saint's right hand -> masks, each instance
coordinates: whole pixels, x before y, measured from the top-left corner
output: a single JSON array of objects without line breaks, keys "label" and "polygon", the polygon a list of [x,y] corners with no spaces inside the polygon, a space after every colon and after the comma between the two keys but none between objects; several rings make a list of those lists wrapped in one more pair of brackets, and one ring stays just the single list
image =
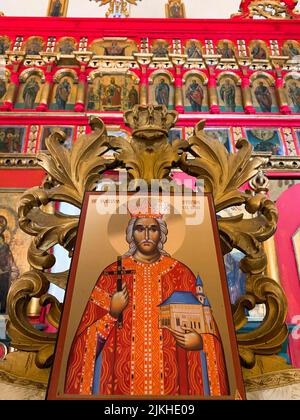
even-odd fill
[{"label": "saint's right hand", "polygon": [[127,306],[129,302],[129,296],[128,291],[126,283],[123,287],[122,291],[114,293],[111,299],[110,310],[110,315],[115,318],[117,318],[120,316]]}]

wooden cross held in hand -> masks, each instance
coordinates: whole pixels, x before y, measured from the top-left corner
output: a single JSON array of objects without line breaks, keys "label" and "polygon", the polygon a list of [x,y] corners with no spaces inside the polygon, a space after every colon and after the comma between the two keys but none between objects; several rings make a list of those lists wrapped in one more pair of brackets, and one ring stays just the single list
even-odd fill
[{"label": "wooden cross held in hand", "polygon": [[[136,272],[133,270],[127,270],[123,269],[122,264],[122,257],[120,256],[118,256],[117,261],[117,271],[112,271],[104,272],[105,275],[117,275],[117,292],[123,291],[122,290],[122,275],[132,274]],[[121,328],[122,328],[123,318],[123,314],[120,314],[120,315],[118,319],[118,327]]]}]

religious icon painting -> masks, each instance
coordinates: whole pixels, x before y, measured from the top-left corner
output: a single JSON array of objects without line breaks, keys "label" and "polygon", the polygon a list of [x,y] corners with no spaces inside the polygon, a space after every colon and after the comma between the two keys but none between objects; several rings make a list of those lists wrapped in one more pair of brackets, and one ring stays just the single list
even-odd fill
[{"label": "religious icon painting", "polygon": [[168,0],[168,4],[166,4],[166,17],[169,18],[185,18],[185,6],[182,0]]},{"label": "religious icon painting", "polygon": [[234,150],[233,149],[231,141],[231,132],[229,128],[221,128],[217,127],[219,128],[204,128],[204,132],[208,134],[210,138],[216,139],[222,143],[226,148],[228,152],[232,152]]},{"label": "religious icon painting", "polygon": [[69,0],[49,0],[49,2],[47,16],[54,17],[63,17],[67,16],[67,15]]},{"label": "religious icon painting", "polygon": [[27,127],[17,126],[0,126],[0,153],[22,153],[24,149],[25,138],[26,138]]},{"label": "religious icon painting", "polygon": [[74,127],[72,126],[59,126],[61,127],[53,126],[43,126],[41,133],[39,144],[39,150],[41,151],[45,151],[47,150],[46,143],[46,139],[52,134],[54,130],[59,130],[63,131],[66,135],[66,140],[64,141],[64,145],[69,151],[71,148],[73,143],[74,133]]},{"label": "religious icon painting", "polygon": [[294,74],[293,77],[286,78],[285,81],[285,89],[288,101],[288,104],[293,113],[300,113],[300,81],[298,77],[298,74]]},{"label": "religious icon painting", "polygon": [[209,110],[208,98],[207,85],[206,87],[207,82],[203,73],[199,73],[194,71],[190,73],[187,73],[184,79],[185,80],[184,89],[184,104],[185,112],[208,112]]},{"label": "religious icon painting", "polygon": [[116,193],[111,191],[86,193],[80,219],[76,246],[72,262],[52,372],[47,395],[47,399],[169,399],[212,399],[216,398],[235,399],[236,395],[245,396],[223,260],[218,233],[215,212],[211,195],[178,192],[173,195],[150,195],[142,193]]},{"label": "religious icon painting", "polygon": [[262,152],[270,152],[274,155],[278,155],[281,156],[285,154],[285,150],[282,138],[280,133],[278,129],[273,129],[254,128],[245,130],[247,139],[253,146],[255,152],[259,153]]},{"label": "religious icon painting", "polygon": [[298,153],[296,154],[300,155],[300,130],[298,129],[296,130],[294,130],[296,135],[296,141],[297,151]]},{"label": "religious icon painting", "polygon": [[218,86],[217,91],[218,89],[219,106],[221,111],[224,112],[234,113],[235,112],[243,112],[244,110],[243,105],[241,88],[238,79],[231,75],[225,76],[220,78],[218,82]]},{"label": "religious icon painting", "polygon": [[31,72],[26,74],[24,77],[22,75],[20,87],[15,104],[15,109],[34,109],[40,104],[42,96],[42,87],[43,85],[42,72],[36,70],[32,70]]},{"label": "religious icon painting", "polygon": [[177,128],[172,128],[169,132],[168,137],[168,141],[171,145],[174,141],[179,140],[184,140],[184,128],[182,127],[175,127]]},{"label": "religious icon painting", "polygon": [[19,201],[24,191],[16,189],[1,189],[0,192],[0,314],[7,314],[7,297],[11,284],[16,281],[20,273],[23,273],[31,269],[27,260],[27,253],[26,251],[30,245],[31,240],[29,236],[22,231],[19,227],[18,216],[18,209]]},{"label": "religious icon painting", "polygon": [[264,76],[258,77],[253,79],[251,91],[253,103],[253,105],[257,112],[268,113],[279,112],[277,101],[275,88],[274,81],[269,78]]}]

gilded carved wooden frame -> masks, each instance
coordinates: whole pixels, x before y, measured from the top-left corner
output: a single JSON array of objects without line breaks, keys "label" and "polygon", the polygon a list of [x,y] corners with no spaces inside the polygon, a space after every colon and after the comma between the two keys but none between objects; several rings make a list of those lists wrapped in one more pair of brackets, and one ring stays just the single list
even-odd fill
[{"label": "gilded carved wooden frame", "polygon": [[[62,306],[48,291],[50,282],[65,289],[69,272],[55,273],[48,272],[55,263],[55,258],[49,250],[58,243],[72,254],[74,248],[79,218],[59,213],[49,215],[43,211],[44,206],[52,202],[67,202],[81,209],[85,190],[93,190],[105,171],[113,169],[126,169],[130,179],[143,179],[150,183],[151,179],[169,179],[171,169],[176,168],[205,181],[205,190],[213,194],[216,212],[235,206],[242,206],[254,217],[245,219],[242,215],[218,219],[222,249],[224,256],[236,247],[245,254],[240,267],[247,274],[246,292],[232,308],[241,361],[245,368],[254,368],[257,357],[277,355],[289,332],[285,323],[287,304],[283,291],[276,281],[264,274],[267,262],[263,243],[275,233],[277,222],[277,212],[274,203],[261,193],[255,194],[238,190],[241,186],[254,177],[263,161],[260,157],[252,157],[252,146],[245,140],[238,140],[236,154],[229,154],[224,146],[204,133],[204,120],[196,125],[193,136],[188,141],[178,140],[169,145],[167,134],[177,121],[178,112],[167,110],[164,106],[138,105],[124,115],[125,123],[133,130],[130,143],[125,138],[108,136],[106,127],[100,119],[93,117],[90,121],[92,132],[79,137],[70,151],[62,145],[66,135],[57,129],[46,141],[49,154],[38,155],[39,164],[48,174],[43,185],[26,191],[22,197],[19,209],[19,221],[21,229],[33,237],[28,253],[28,260],[32,269],[23,275],[12,285],[8,299],[10,323],[8,329],[13,347],[35,355],[36,366],[46,368],[51,365],[57,335],[35,330],[29,323],[26,316],[27,307],[32,297],[39,298],[41,305],[51,304],[48,320],[54,327],[58,327]],[[247,322],[244,308],[251,309],[258,303],[265,303],[267,310],[266,317],[260,326],[252,332],[244,333],[238,332]],[[114,151],[114,157],[108,160],[104,155],[109,151]]]}]

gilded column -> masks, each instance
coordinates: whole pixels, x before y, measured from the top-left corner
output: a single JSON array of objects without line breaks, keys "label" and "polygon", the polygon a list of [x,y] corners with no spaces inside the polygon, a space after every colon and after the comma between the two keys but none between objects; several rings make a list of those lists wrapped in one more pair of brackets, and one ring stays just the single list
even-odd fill
[{"label": "gilded column", "polygon": [[248,72],[248,68],[246,67],[242,67],[242,81],[241,85],[242,89],[242,95],[244,110],[246,114],[254,114],[256,113],[256,109],[254,108],[252,99],[251,90],[250,86],[251,84]]},{"label": "gilded column", "polygon": [[142,63],[141,68],[141,77],[140,96],[140,104],[143,105],[147,105],[148,103],[148,92],[149,88],[148,75],[148,65],[143,65]]},{"label": "gilded column", "polygon": [[281,113],[286,114],[291,114],[291,110],[288,104],[288,102],[286,92],[284,86],[284,82],[282,76],[281,70],[276,69],[276,89],[277,97],[279,108]]},{"label": "gilded column", "polygon": [[74,112],[84,112],[85,108],[86,91],[87,87],[87,79],[86,66],[82,64],[79,77],[79,81],[75,106],[74,110],[76,111]]},{"label": "gilded column", "polygon": [[20,83],[19,78],[18,69],[19,71],[19,64],[14,64],[13,66],[13,70],[11,74],[10,81],[7,91],[6,98],[2,106],[1,105],[1,110],[6,111],[10,111],[13,109]]},{"label": "gilded column", "polygon": [[175,68],[175,110],[180,113],[184,113],[183,91],[182,71],[182,66],[178,64]]},{"label": "gilded column", "polygon": [[51,92],[53,83],[53,68],[52,66],[47,68],[47,71],[45,77],[45,82],[42,90],[40,103],[37,107],[36,110],[40,112],[44,112],[48,110],[48,106]]},{"label": "gilded column", "polygon": [[209,73],[208,88],[208,92],[210,111],[211,113],[216,114],[220,113],[220,109],[218,104],[217,83],[215,73],[215,67],[213,66],[208,66]]}]

